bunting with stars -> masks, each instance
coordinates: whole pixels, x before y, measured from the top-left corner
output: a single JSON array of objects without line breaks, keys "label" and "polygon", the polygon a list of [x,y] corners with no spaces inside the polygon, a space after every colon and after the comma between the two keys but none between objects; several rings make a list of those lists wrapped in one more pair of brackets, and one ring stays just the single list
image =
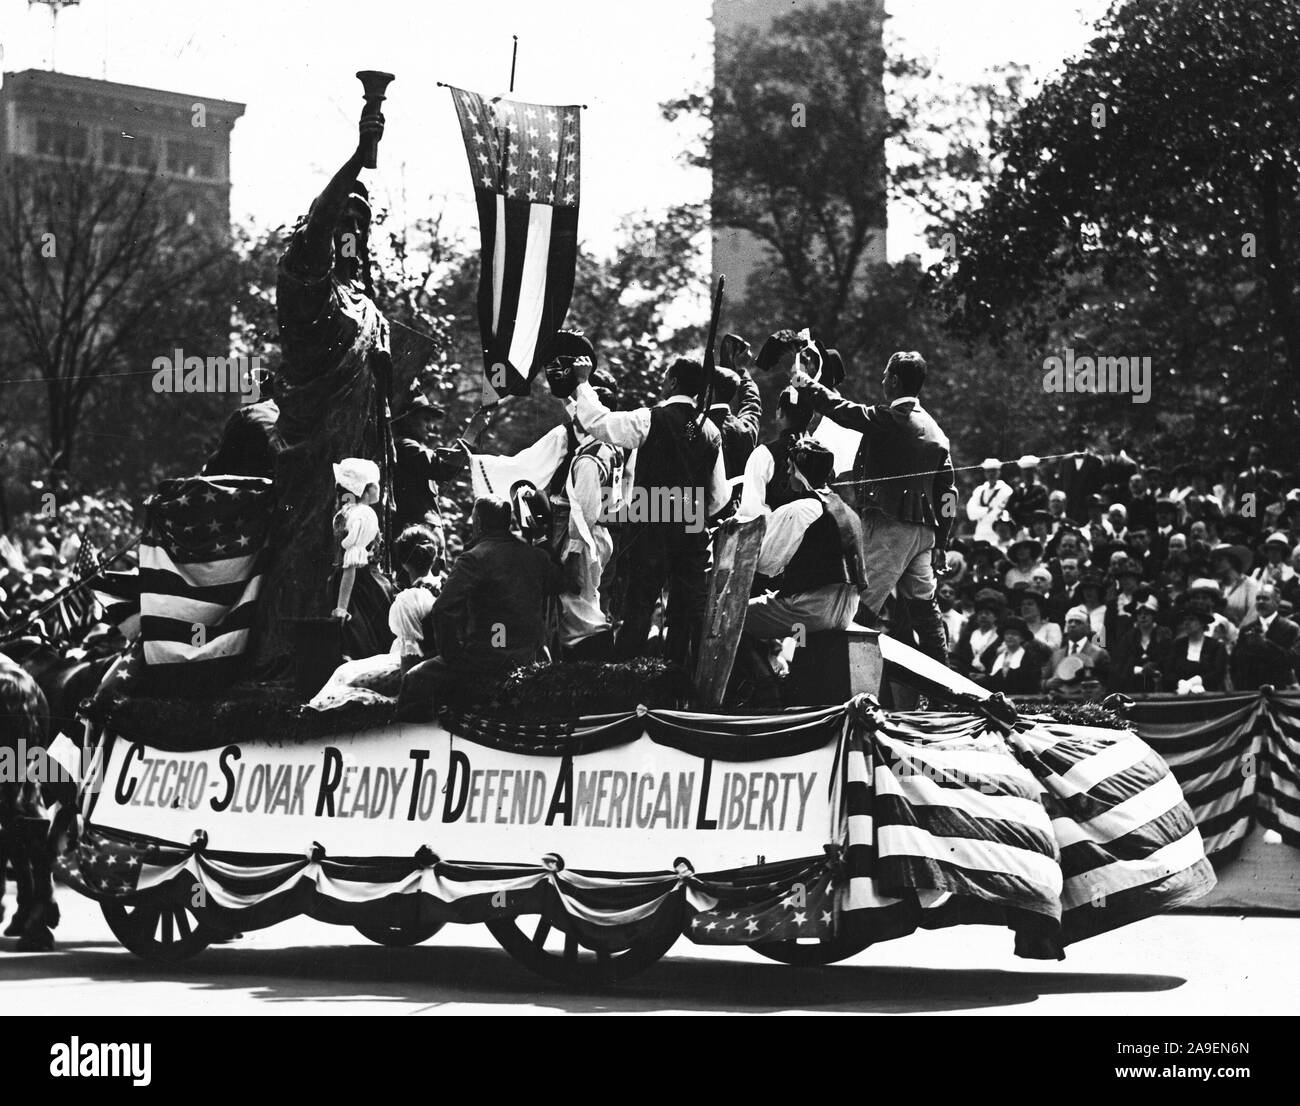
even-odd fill
[{"label": "bunting with stars", "polygon": [[451,87],[469,162],[478,207],[482,254],[478,307],[486,379],[498,395],[527,395],[534,375],[552,356],[554,336],[564,323],[574,284],[577,249],[580,108],[488,98],[474,92]]},{"label": "bunting with stars", "polygon": [[149,504],[147,530],[140,544],[139,563],[141,631],[144,662],[156,675],[181,676],[185,685],[198,681],[210,685],[230,676],[247,650],[264,567],[265,545],[273,502],[271,481],[263,478],[222,476],[216,478],[194,477],[163,481]]},{"label": "bunting with stars", "polygon": [[788,879],[772,883],[765,898],[746,905],[730,904],[724,895],[718,895],[718,906],[696,912],[688,928],[691,940],[700,944],[753,944],[814,939],[829,941],[835,936],[835,889],[831,870],[819,861],[804,878]]}]

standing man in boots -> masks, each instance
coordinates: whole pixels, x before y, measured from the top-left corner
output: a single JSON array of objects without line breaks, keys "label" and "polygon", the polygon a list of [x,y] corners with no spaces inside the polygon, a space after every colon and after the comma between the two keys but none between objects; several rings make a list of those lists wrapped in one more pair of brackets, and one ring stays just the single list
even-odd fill
[{"label": "standing man in boots", "polygon": [[627,523],[624,549],[629,580],[622,625],[615,641],[615,659],[632,659],[645,649],[655,609],[666,582],[668,588],[666,649],[668,658],[689,670],[693,666],[707,600],[710,542],[707,521],[721,512],[730,501],[719,432],[713,422],[701,417],[697,406],[707,384],[703,366],[698,360],[679,358],[664,372],[661,403],[627,412],[613,412],[603,405],[589,382],[591,365],[574,366],[579,382],[575,395],[578,421],[595,439],[638,452],[629,463],[634,469],[630,497],[624,513]]},{"label": "standing man in boots", "polygon": [[[946,664],[945,636],[936,602],[936,572],[945,565],[947,544],[956,511],[957,500],[948,438],[918,400],[926,378],[926,363],[918,352],[895,352],[888,361],[881,381],[886,403],[868,406],[850,401],[814,381],[796,362],[791,378],[793,385],[810,393],[816,410],[836,423],[862,433],[853,474],[864,525],[866,586],[862,594],[863,605],[877,618],[891,591],[904,606],[921,651]],[[818,357],[814,349],[803,356]]]}]

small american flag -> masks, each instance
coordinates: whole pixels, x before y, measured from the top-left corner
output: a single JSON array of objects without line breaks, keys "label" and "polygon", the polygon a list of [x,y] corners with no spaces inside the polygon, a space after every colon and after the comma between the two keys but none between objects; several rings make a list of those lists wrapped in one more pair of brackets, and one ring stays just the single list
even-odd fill
[{"label": "small american flag", "polygon": [[563,324],[573,289],[577,250],[580,109],[578,105],[558,106],[485,98],[481,94],[452,87],[451,92],[459,118],[478,205],[482,253],[478,306],[487,381],[499,395],[528,393],[534,375],[552,357],[554,337]]},{"label": "small american flag", "polygon": [[217,668],[230,668],[247,650],[264,567],[264,550],[273,502],[271,481],[262,478],[225,476],[215,478],[195,477],[164,481],[150,504],[147,532],[140,545],[140,607],[144,662],[151,668],[185,665],[191,675],[200,664],[215,677]]},{"label": "small american flag", "polygon": [[56,861],[56,871],[61,878],[75,887],[96,895],[109,895],[120,894],[135,890],[145,863],[149,856],[147,850],[128,843],[112,840],[89,826],[80,836],[75,847],[63,853]]},{"label": "small american flag", "polygon": [[[54,636],[56,640],[79,641],[97,614],[97,599],[88,586],[80,586],[73,589],[58,605],[54,613]],[[100,554],[92,538],[82,533],[72,568],[72,578],[74,582],[83,584],[99,573],[101,564]]]}]

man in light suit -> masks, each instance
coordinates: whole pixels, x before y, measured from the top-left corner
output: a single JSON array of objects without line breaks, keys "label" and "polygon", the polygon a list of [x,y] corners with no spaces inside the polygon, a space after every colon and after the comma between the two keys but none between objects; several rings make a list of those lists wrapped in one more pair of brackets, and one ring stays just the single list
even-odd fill
[{"label": "man in light suit", "polygon": [[[834,422],[863,434],[852,472],[864,528],[866,585],[862,593],[862,605],[877,618],[887,597],[895,590],[922,652],[946,664],[945,637],[936,601],[936,571],[945,566],[948,540],[956,513],[957,498],[948,438],[918,400],[926,378],[926,363],[918,352],[895,352],[890,358],[882,376],[883,404],[869,405],[852,402],[814,381],[797,359],[790,379],[794,386],[812,397],[814,409]],[[804,355],[815,370],[821,358],[811,347]]]},{"label": "man in light suit", "polygon": [[[1059,690],[1067,694],[1080,694],[1082,683],[1089,680],[1097,680],[1105,691],[1109,675],[1110,659],[1109,653],[1091,642],[1092,631],[1088,609],[1080,605],[1070,609],[1065,615],[1065,642],[1053,652],[1048,666],[1049,676],[1044,685],[1046,690]],[[1078,656],[1083,666],[1072,676],[1057,676],[1057,670],[1062,661],[1069,656]]]}]

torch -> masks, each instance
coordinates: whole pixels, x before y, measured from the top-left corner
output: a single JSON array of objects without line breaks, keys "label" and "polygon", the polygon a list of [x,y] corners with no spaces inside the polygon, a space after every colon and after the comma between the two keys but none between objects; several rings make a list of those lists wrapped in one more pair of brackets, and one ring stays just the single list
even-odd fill
[{"label": "torch", "polygon": [[[364,70],[356,73],[356,77],[362,82],[364,93],[364,106],[361,119],[373,118],[379,115],[381,103],[385,100],[386,87],[394,78],[394,74],[378,71]],[[368,135],[363,153],[363,167],[368,168],[375,168],[377,164],[378,137]]]}]

